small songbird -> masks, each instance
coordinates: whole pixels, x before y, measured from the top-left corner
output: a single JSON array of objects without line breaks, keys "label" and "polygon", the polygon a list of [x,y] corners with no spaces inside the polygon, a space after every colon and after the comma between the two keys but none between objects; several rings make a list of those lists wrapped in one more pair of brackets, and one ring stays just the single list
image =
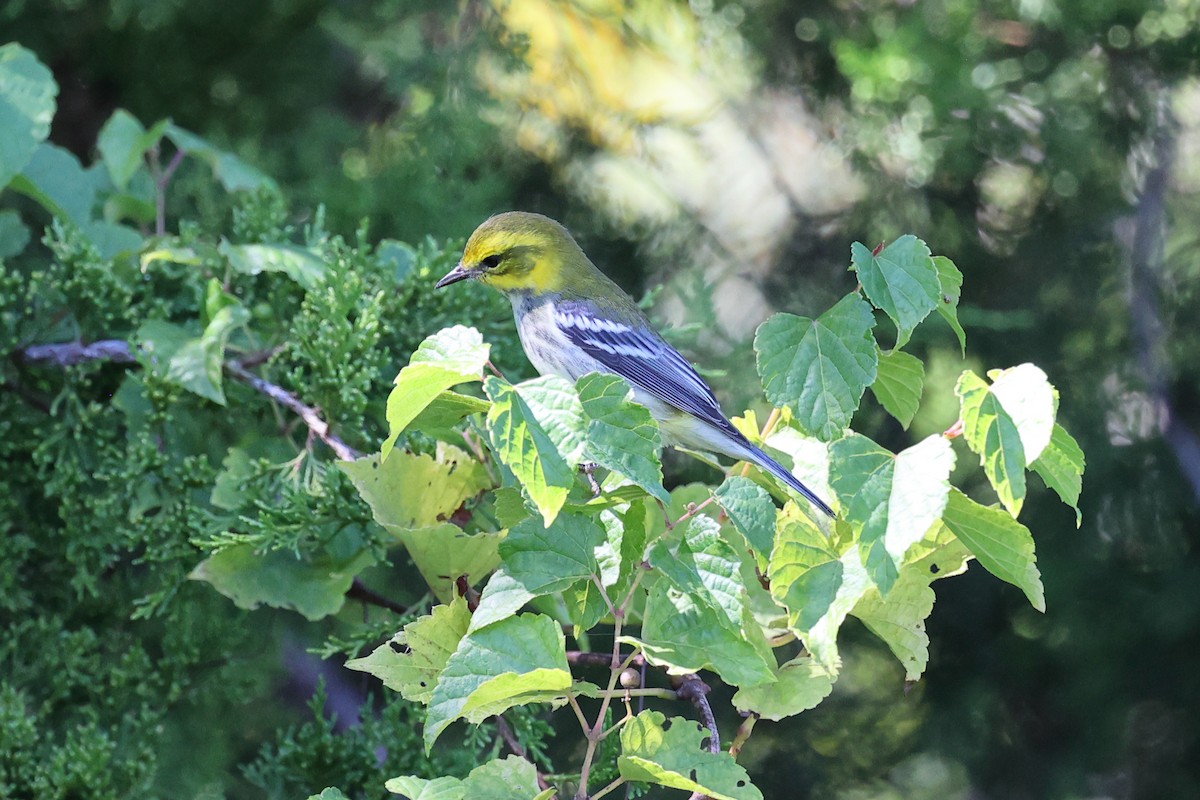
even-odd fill
[{"label": "small songbird", "polygon": [[573,381],[590,372],[617,374],[633,387],[635,400],[647,407],[658,423],[665,443],[697,450],[715,452],[756,464],[832,518],[832,509],[787,470],[738,432],[722,411],[712,391],[688,361],[658,334],[633,300],[590,261],[568,231],[556,221],[535,213],[507,212],[492,217],[481,224],[468,239],[460,263],[436,283],[437,289],[470,277],[504,293],[511,301],[521,342],[528,359],[541,374],[555,374]]}]

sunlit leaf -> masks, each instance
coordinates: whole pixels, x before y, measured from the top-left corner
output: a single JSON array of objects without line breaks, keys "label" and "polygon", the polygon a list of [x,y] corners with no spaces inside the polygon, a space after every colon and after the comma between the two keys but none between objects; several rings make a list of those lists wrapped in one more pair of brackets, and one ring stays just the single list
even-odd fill
[{"label": "sunlit leaf", "polygon": [[465,599],[457,597],[448,605],[440,605],[433,608],[431,613],[409,623],[391,639],[378,647],[365,657],[349,660],[344,664],[347,668],[369,673],[380,679],[385,686],[402,694],[407,700],[427,704],[430,700],[439,675],[467,631],[471,618]]},{"label": "sunlit leaf", "polygon": [[442,523],[470,498],[491,487],[492,483],[483,465],[463,450],[441,443],[434,455],[403,452],[396,452],[384,462],[377,453],[351,461],[340,461],[336,464],[353,482],[359,493],[371,508],[377,522],[399,528],[422,528]]},{"label": "sunlit leaf", "polygon": [[741,688],[734,694],[732,701],[735,707],[744,714],[752,712],[763,718],[776,721],[798,714],[815,707],[831,693],[836,676],[810,656],[800,656],[780,666],[775,672],[776,682]]},{"label": "sunlit leaf", "polygon": [[758,369],[768,399],[777,406],[789,406],[800,429],[828,442],[839,437],[857,409],[864,390],[876,377],[877,348],[870,332],[875,322],[869,305],[856,294],[850,294],[815,320],[783,313],[775,314],[759,327],[755,339]]},{"label": "sunlit leaf", "polygon": [[949,325],[955,334],[960,344],[961,351],[965,356],[965,346],[966,334],[958,319],[957,311],[960,300],[963,276],[956,266],[949,258],[942,256],[934,256],[933,260],[938,276],[940,294],[937,305],[938,312]]},{"label": "sunlit leaf", "polygon": [[1029,530],[999,508],[982,506],[955,489],[951,491],[943,519],[945,524],[970,550],[984,567],[995,576],[1020,588],[1038,611],[1045,611],[1044,591],[1034,552],[1034,543]]},{"label": "sunlit leaf", "polygon": [[986,476],[1004,505],[1015,518],[1019,514],[1026,492],[1025,474],[1026,461],[1019,431],[1014,421],[984,380],[970,370],[965,370],[956,386],[956,394],[960,400],[965,439],[969,447],[979,455]]},{"label": "sunlit leaf", "polygon": [[[521,394],[512,385],[490,376],[485,382],[485,390],[493,403],[487,415],[487,426],[492,448],[499,458],[514,474],[542,516],[545,523],[550,524],[561,508],[576,477],[574,466],[568,463]],[[584,424],[580,412],[578,425]]]},{"label": "sunlit leaf", "polygon": [[476,722],[516,705],[560,699],[571,684],[571,676],[566,659],[565,642],[561,628],[550,617],[527,614],[508,618],[470,633],[460,641],[459,646],[442,671],[429,706],[424,735],[426,751],[452,721],[463,717]]},{"label": "sunlit leaf", "polygon": [[920,359],[898,349],[879,353],[876,381],[870,387],[872,392],[883,407],[907,429],[918,409],[922,393],[924,374],[924,367]]},{"label": "sunlit leaf", "polygon": [[746,771],[726,752],[711,753],[702,749],[701,744],[709,735],[708,731],[692,720],[676,716],[669,721],[658,711],[643,711],[621,728],[620,735],[622,750],[617,762],[620,775],[630,781],[640,781],[691,792],[717,800],[762,800],[762,793],[751,784]]},{"label": "sunlit leaf", "polygon": [[897,349],[908,341],[912,331],[941,301],[941,293],[937,269],[924,242],[912,235],[903,235],[875,255],[871,249],[857,242],[851,246],[852,265],[869,300],[891,318],[897,327]]},{"label": "sunlit leaf", "polygon": [[1049,487],[1055,491],[1063,502],[1075,510],[1077,529],[1081,524],[1082,516],[1078,506],[1079,499],[1082,489],[1082,476],[1085,466],[1084,454],[1075,440],[1061,425],[1055,424],[1049,444],[1031,466]]},{"label": "sunlit leaf", "polygon": [[665,502],[668,496],[662,485],[662,472],[659,452],[662,444],[657,425],[646,408],[632,400],[632,389],[619,376],[591,373],[581,377],[577,384],[579,398],[588,417],[585,454],[586,459],[621,474]]},{"label": "sunlit leaf", "polygon": [[408,365],[399,372],[387,402],[386,414],[389,427],[389,436],[381,446],[381,456],[387,459],[399,435],[411,425],[417,417],[455,385],[481,380],[484,368],[489,358],[490,345],[483,342],[482,336],[476,329],[463,326],[454,326],[440,330],[425,339],[413,354]]}]

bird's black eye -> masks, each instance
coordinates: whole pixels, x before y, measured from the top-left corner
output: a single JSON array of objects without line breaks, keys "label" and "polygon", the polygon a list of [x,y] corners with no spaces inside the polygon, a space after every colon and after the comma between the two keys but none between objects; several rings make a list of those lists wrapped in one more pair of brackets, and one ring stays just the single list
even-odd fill
[{"label": "bird's black eye", "polygon": [[497,253],[483,258],[480,263],[484,269],[495,269],[499,264],[501,259]]}]

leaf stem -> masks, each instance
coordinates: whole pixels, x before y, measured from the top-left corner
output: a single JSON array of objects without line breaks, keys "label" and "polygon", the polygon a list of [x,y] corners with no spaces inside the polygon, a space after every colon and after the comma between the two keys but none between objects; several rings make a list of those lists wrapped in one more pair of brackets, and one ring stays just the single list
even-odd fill
[{"label": "leaf stem", "polygon": [[592,796],[591,800],[598,800],[624,784],[626,779],[623,777],[619,776],[610,783]]},{"label": "leaf stem", "polygon": [[751,712],[742,722],[737,731],[728,751],[730,755],[736,759],[750,736],[756,723],[759,718],[759,714],[755,712]]}]

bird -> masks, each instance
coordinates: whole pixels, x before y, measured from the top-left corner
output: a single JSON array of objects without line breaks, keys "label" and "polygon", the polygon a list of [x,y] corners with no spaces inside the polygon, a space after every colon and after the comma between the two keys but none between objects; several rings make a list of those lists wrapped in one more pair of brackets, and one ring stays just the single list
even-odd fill
[{"label": "bird", "polygon": [[741,433],[724,414],[714,394],[695,368],[658,333],[631,297],[594,265],[566,228],[546,215],[511,210],[488,218],[468,237],[461,260],[434,285],[438,289],[471,278],[504,294],[511,302],[520,341],[530,362],[541,375],[556,375],[573,381],[591,372],[619,375],[632,386],[635,401],[645,406],[657,421],[665,444],[701,451],[714,452],[751,463],[766,471],[831,518],[836,515],[826,502]]}]

